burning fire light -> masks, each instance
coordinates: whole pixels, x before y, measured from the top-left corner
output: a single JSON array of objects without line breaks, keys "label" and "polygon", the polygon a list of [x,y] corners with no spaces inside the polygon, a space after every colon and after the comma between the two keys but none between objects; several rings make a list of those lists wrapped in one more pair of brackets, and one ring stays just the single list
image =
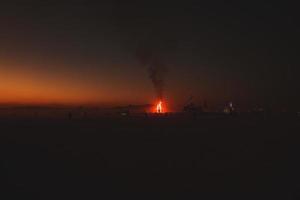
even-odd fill
[{"label": "burning fire light", "polygon": [[164,112],[163,105],[162,101],[159,101],[156,106],[156,113],[163,113]]},{"label": "burning fire light", "polygon": [[160,100],[158,100],[154,105],[153,103],[153,107],[152,107],[150,112],[154,114],[164,114],[168,112],[168,110],[166,106],[166,103],[164,101]]}]

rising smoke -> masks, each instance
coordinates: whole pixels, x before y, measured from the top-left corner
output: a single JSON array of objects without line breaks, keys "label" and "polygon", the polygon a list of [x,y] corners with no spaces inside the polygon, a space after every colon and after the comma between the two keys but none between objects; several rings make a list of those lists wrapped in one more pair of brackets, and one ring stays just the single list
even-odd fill
[{"label": "rising smoke", "polygon": [[157,97],[157,98],[162,99],[164,98],[165,80],[167,73],[167,67],[164,61],[158,53],[159,52],[154,52],[152,49],[140,48],[137,51],[137,57],[140,63],[144,66],[146,66],[148,71],[149,77],[154,87]]}]

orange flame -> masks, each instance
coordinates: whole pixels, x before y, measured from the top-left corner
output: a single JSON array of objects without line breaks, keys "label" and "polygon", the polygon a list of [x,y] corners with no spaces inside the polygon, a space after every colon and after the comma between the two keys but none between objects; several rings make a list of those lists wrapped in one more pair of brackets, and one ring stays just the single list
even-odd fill
[{"label": "orange flame", "polygon": [[163,113],[163,110],[162,101],[159,101],[156,107],[156,112],[159,113]]}]

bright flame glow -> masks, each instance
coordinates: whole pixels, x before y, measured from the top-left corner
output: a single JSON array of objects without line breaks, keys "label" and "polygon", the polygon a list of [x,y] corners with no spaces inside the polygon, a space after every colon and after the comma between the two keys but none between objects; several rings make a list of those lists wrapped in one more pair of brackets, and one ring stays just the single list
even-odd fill
[{"label": "bright flame glow", "polygon": [[156,107],[156,112],[159,113],[163,113],[164,109],[163,111],[162,101],[159,101]]}]

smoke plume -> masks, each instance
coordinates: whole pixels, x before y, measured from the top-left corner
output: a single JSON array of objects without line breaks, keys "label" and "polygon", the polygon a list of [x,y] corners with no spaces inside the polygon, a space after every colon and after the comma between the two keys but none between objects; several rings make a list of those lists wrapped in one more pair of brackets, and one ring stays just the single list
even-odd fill
[{"label": "smoke plume", "polygon": [[137,57],[140,63],[144,66],[146,66],[148,71],[149,77],[154,87],[158,99],[163,99],[164,96],[165,80],[167,72],[167,67],[158,52],[154,52],[154,50],[147,48],[139,48],[137,51]]}]

